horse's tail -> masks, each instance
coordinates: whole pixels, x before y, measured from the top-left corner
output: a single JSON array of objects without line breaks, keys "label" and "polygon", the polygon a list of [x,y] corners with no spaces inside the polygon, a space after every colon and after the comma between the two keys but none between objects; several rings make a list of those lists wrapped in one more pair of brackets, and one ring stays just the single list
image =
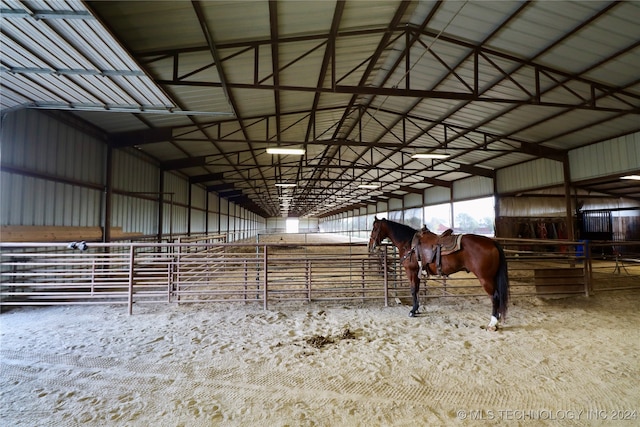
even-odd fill
[{"label": "horse's tail", "polygon": [[503,248],[499,243],[495,242],[497,248],[499,252],[499,266],[495,276],[495,282],[494,299],[498,299],[498,312],[502,321],[505,320],[508,307],[509,293],[510,295],[508,274],[507,267],[507,263]]}]

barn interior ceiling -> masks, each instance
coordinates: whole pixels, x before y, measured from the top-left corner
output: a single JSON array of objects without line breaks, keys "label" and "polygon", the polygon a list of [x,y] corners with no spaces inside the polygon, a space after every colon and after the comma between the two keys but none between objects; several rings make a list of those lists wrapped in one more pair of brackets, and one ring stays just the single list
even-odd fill
[{"label": "barn interior ceiling", "polygon": [[[166,171],[173,171],[262,216],[323,216],[437,186],[452,188],[454,182],[471,176],[495,177],[496,170],[538,158],[566,161],[568,150],[640,131],[640,2],[634,1],[342,1],[32,1],[2,0],[1,104],[3,112],[24,108],[63,110],[106,132],[113,148],[130,147],[146,154]],[[575,188],[640,199],[639,181],[620,180],[617,175],[572,184]],[[270,154],[268,150],[297,149],[301,154]],[[439,158],[416,158],[417,153]]]}]

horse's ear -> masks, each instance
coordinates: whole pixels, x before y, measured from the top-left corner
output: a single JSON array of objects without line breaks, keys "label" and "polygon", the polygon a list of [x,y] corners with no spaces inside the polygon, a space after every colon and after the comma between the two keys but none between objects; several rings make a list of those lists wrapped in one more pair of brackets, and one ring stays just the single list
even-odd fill
[{"label": "horse's ear", "polygon": [[374,221],[378,221],[377,215],[374,216]]}]

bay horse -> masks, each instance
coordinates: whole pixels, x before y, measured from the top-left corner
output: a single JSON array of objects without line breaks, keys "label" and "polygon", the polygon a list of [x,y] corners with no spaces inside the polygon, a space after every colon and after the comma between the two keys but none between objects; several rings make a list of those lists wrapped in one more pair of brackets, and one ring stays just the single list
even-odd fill
[{"label": "bay horse", "polygon": [[419,232],[405,225],[375,217],[369,245],[371,251],[385,238],[389,238],[398,249],[402,263],[410,282],[413,305],[409,315],[412,317],[416,315],[419,307],[418,295],[421,269],[428,274],[439,274],[448,275],[463,270],[473,273],[479,280],[486,293],[491,297],[493,306],[491,318],[487,329],[496,330],[499,321],[505,318],[507,310],[509,294],[509,283],[507,271],[507,264],[503,249],[497,242],[487,237],[470,234],[463,234],[460,239],[460,249],[447,255],[442,255],[439,261],[435,259],[439,236],[431,232],[425,227]]}]

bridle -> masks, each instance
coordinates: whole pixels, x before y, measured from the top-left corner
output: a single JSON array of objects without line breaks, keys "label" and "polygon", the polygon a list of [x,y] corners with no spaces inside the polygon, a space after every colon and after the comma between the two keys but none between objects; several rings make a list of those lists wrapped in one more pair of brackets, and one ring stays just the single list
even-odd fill
[{"label": "bridle", "polygon": [[381,229],[378,225],[374,238],[372,234],[372,237],[373,243],[370,250],[371,251],[375,250],[375,249],[378,245],[379,244],[378,241],[381,230]]}]

